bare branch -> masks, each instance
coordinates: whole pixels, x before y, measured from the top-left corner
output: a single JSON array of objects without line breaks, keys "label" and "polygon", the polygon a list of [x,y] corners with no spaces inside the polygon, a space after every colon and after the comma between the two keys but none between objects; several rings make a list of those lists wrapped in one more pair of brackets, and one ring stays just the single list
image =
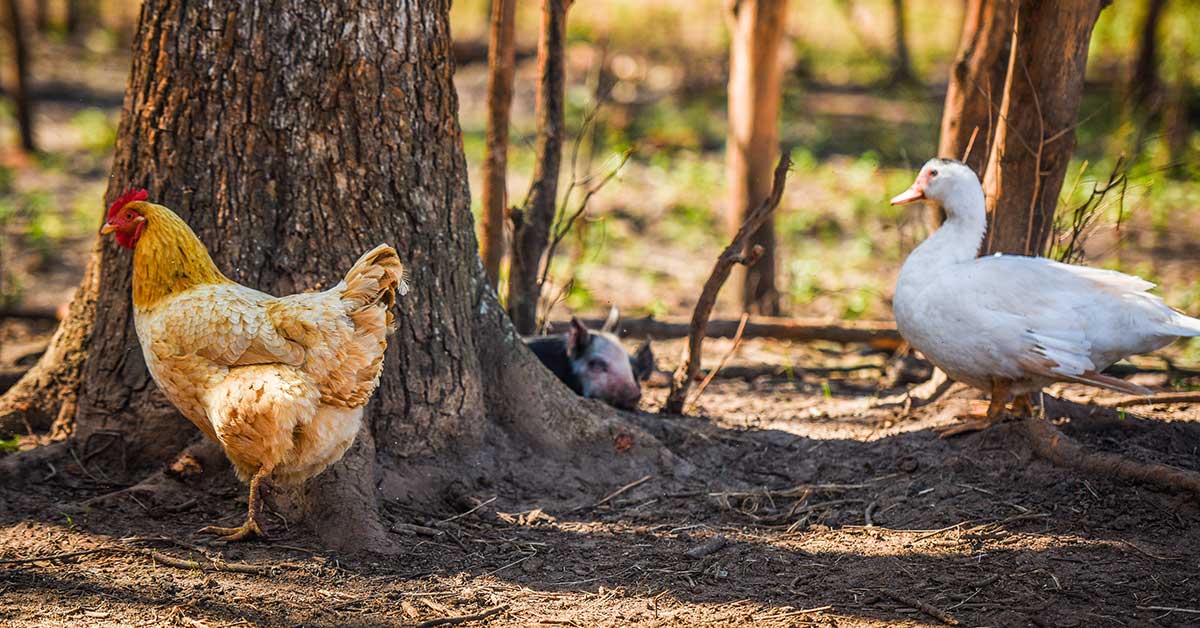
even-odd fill
[{"label": "bare branch", "polygon": [[704,285],[691,319],[688,342],[682,361],[673,376],[670,392],[663,408],[664,412],[677,415],[682,412],[689,387],[700,367],[702,342],[705,336],[710,316],[720,289],[728,278],[735,264],[747,262],[760,256],[762,251],[745,253],[745,248],[750,236],[769,219],[781,201],[791,160],[787,150],[783,149],[774,173],[771,192],[761,204],[749,213],[729,245],[718,258],[708,279]]}]

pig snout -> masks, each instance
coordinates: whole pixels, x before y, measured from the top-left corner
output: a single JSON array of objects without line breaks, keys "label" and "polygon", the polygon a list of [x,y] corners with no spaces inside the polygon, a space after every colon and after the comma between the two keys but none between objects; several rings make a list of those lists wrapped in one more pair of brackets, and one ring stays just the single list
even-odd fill
[{"label": "pig snout", "polygon": [[639,404],[642,394],[640,387],[635,385],[632,390],[626,389],[622,396],[614,401],[613,405],[619,408],[629,410],[635,410]]}]

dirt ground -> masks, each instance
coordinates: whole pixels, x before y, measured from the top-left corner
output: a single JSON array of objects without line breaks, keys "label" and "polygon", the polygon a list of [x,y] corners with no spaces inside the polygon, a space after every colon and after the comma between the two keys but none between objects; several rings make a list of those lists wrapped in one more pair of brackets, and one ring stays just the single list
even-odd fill
[{"label": "dirt ground", "polygon": [[[123,488],[124,469],[108,468],[84,451],[70,464],[49,465],[21,482],[0,479],[0,626],[412,625],[479,614],[466,626],[553,625],[588,626],[799,625],[1183,626],[1200,624],[1200,506],[1195,495],[1158,490],[1057,468],[1037,458],[1015,422],[954,439],[939,440],[931,428],[951,422],[979,394],[958,389],[936,404],[907,411],[899,404],[878,404],[924,374],[919,364],[906,378],[892,378],[890,356],[856,347],[747,341],[687,418],[629,415],[693,468],[684,480],[650,476],[628,488],[592,478],[592,491],[568,504],[550,501],[499,477],[490,489],[438,508],[384,504],[402,553],[353,556],[322,550],[310,533],[276,517],[268,519],[272,541],[222,546],[194,534],[203,524],[237,522],[245,510],[245,489],[225,470],[198,484],[180,483],[168,504],[136,492],[83,509],[78,504]],[[46,150],[68,156],[62,164],[38,169],[16,165],[15,191],[51,190],[55,209],[103,195],[109,155],[81,153],[76,113],[94,107],[115,116],[128,62],[107,58],[82,72],[68,64],[43,63],[40,120]],[[1200,471],[1200,407],[1148,406],[1129,413],[1104,412],[1060,427],[1088,447]],[[0,235],[0,261],[25,280],[21,306],[53,309],[70,297],[87,256],[100,206],[94,200],[78,234],[68,230],[48,262],[12,245],[26,229],[16,222]],[[686,313],[715,253],[682,237],[674,249],[655,239],[638,246],[665,250],[652,292],[630,289],[632,272],[592,277],[596,294],[643,305],[660,296],[671,313]],[[1132,252],[1153,249],[1150,270],[1168,286],[1192,281],[1197,227],[1189,222],[1158,240],[1131,230]],[[0,321],[0,381],[31,364],[54,324]],[[1173,371],[1162,357],[1137,360],[1139,384],[1180,389],[1200,384],[1197,373]],[[628,173],[633,191],[659,188],[657,170],[646,168]],[[707,342],[705,364],[713,365],[731,347],[728,340]],[[803,310],[806,316],[836,316],[841,309],[818,300]],[[1091,400],[1096,391],[1068,386],[1050,393],[1081,401]],[[661,367],[671,367],[680,345],[658,345]],[[653,389],[642,408],[658,408],[666,390]],[[816,93],[806,102],[815,108],[835,102]],[[675,201],[640,208],[652,214]],[[797,176],[796,186],[821,186]]]},{"label": "dirt ground", "polygon": [[[396,556],[337,554],[319,550],[313,537],[275,517],[269,520],[273,541],[217,546],[193,534],[204,524],[240,518],[246,494],[229,473],[201,486],[180,486],[178,503],[160,504],[136,493],[82,510],[69,506],[120,487],[104,480],[121,472],[82,460],[0,488],[0,623],[7,625],[405,625],[486,613],[468,625],[856,625],[1195,625],[1200,619],[1200,512],[1195,495],[1163,491],[1058,469],[1035,457],[1017,423],[942,441],[930,429],[948,421],[978,394],[956,389],[938,403],[905,413],[901,405],[879,405],[880,383],[888,356],[859,349],[749,341],[703,396],[693,418],[629,415],[695,468],[684,482],[649,477],[625,490],[599,481],[575,506],[536,508],[540,498],[498,478],[491,492],[474,495],[461,507],[419,512],[403,504],[384,505],[404,550]],[[1200,427],[1193,409],[1151,406],[1138,415],[1110,413],[1061,427],[1090,447],[1197,470]],[[203,570],[213,560],[242,565],[249,573]],[[1053,393],[1081,400],[1094,391],[1070,387]],[[1134,375],[1138,382],[1162,385],[1168,374]],[[728,340],[707,343],[714,360],[728,349]],[[652,389],[642,407],[655,408],[666,393]],[[667,344],[659,355],[675,355],[676,344]]]}]

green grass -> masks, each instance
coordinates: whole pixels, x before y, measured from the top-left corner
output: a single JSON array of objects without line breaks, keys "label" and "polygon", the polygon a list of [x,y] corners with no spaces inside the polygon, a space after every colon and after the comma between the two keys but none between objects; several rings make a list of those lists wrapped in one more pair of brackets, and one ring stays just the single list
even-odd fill
[{"label": "green grass", "polygon": [[7,454],[16,453],[19,449],[20,441],[20,437],[15,435],[5,439],[0,439],[0,453]]}]

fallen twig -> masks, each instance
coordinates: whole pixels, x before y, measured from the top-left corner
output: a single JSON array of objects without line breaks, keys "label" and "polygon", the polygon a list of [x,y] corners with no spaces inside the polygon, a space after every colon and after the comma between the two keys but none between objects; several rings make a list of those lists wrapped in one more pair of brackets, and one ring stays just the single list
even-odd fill
[{"label": "fallen twig", "polygon": [[439,523],[446,523],[451,522],[466,516],[491,503],[498,499],[498,495],[485,501],[466,511],[442,520]]},{"label": "fallen twig", "polygon": [[431,628],[436,626],[461,624],[467,622],[481,620],[501,612],[509,607],[507,603],[503,603],[489,608],[476,614],[463,616],[438,618],[425,621],[417,625],[417,628]]},{"label": "fallen twig", "polygon": [[1102,407],[1111,408],[1120,408],[1124,407],[1163,404],[1200,402],[1200,392],[1191,391],[1160,393],[1147,396],[1126,396],[1096,404]]},{"label": "fallen twig", "polygon": [[787,151],[782,149],[780,159],[775,169],[771,192],[766,199],[747,216],[730,243],[718,258],[700,294],[690,322],[687,346],[680,364],[673,375],[670,391],[662,409],[669,414],[679,414],[683,411],[688,391],[700,367],[702,342],[706,335],[710,316],[718,294],[736,264],[752,265],[764,253],[761,244],[748,251],[746,247],[750,237],[767,221],[781,201],[791,161]]},{"label": "fallen twig", "polygon": [[62,320],[64,312],[62,307],[47,308],[47,307],[15,307],[11,308],[0,308],[0,320],[9,319],[44,320]]},{"label": "fallen twig", "polygon": [[885,589],[879,591],[887,597],[906,606],[914,608],[942,622],[947,625],[959,625],[959,621],[948,613],[919,600]]},{"label": "fallen twig", "polygon": [[15,559],[8,559],[0,560],[0,565],[11,565],[24,564],[36,562],[51,561],[81,556],[93,554],[112,550],[118,548],[113,548],[103,547],[94,549],[34,557]]},{"label": "fallen twig", "polygon": [[273,567],[239,563],[231,563],[219,560],[208,559],[208,562],[201,563],[199,561],[175,558],[157,551],[129,548],[122,550],[145,555],[162,565],[176,568],[209,571],[241,573],[260,575],[266,575],[271,573]]},{"label": "fallen twig", "polygon": [[724,535],[717,534],[707,541],[701,544],[688,549],[684,554],[688,557],[694,559],[702,558],[720,550],[729,542]]},{"label": "fallen twig", "polygon": [[650,475],[646,476],[622,486],[598,501],[588,506],[584,506],[578,507],[571,512],[600,506],[631,489],[636,487],[650,480],[654,476]]},{"label": "fallen twig", "polygon": [[[213,571],[243,573],[259,575],[269,574],[273,567],[239,563],[232,563],[206,557],[206,562],[175,558],[154,550],[140,548],[108,546],[104,547],[59,554],[18,559],[0,560],[0,565],[9,564],[20,564],[47,561],[51,561],[106,552],[126,553],[146,556],[163,565],[171,567],[204,571]],[[131,541],[161,540],[170,541],[169,539],[131,539]]]},{"label": "fallen twig", "polygon": [[824,611],[833,609],[833,605],[825,605],[825,606],[803,609],[782,613],[754,616],[751,618],[755,621],[761,621],[781,619]]},{"label": "fallen twig", "polygon": [[1157,611],[1178,612],[1190,614],[1200,614],[1200,609],[1193,609],[1176,607],[1156,606],[1143,606],[1139,605],[1135,607],[1140,610],[1152,610]]},{"label": "fallen twig", "polygon": [[[824,341],[842,343],[864,343],[881,350],[895,350],[902,341],[892,321],[833,321],[825,319],[804,319],[756,316],[745,324],[743,338],[764,338],[802,342],[813,341]],[[690,318],[646,316],[621,319],[616,331],[619,336],[660,340],[689,337]],[[705,332],[707,338],[733,337],[740,324],[740,319],[713,319],[708,322]],[[569,329],[570,321],[555,321],[548,324],[548,333],[564,333]],[[580,320],[589,328],[601,328],[605,319],[589,318]]]}]

